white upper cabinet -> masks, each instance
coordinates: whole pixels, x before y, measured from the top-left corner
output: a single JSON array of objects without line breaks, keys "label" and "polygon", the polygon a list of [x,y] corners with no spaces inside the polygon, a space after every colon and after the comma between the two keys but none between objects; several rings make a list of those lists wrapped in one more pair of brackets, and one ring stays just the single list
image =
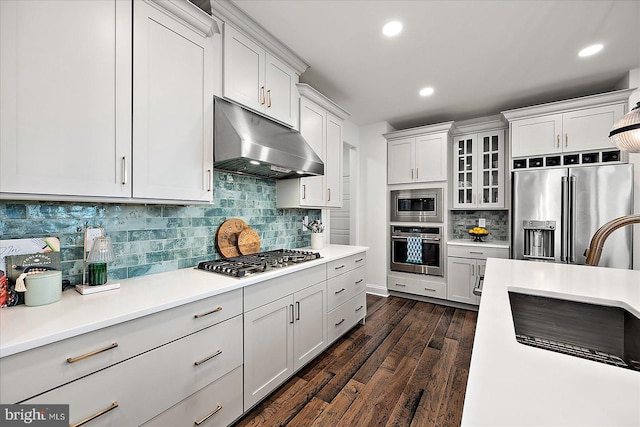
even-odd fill
[{"label": "white upper cabinet", "polygon": [[23,1],[1,0],[0,5],[0,129],[0,192],[27,195],[129,197],[131,193],[131,19],[131,2],[117,0],[57,1]]},{"label": "white upper cabinet", "polygon": [[447,163],[448,133],[453,121],[439,124],[392,132],[384,135],[388,143],[388,151],[387,180],[388,184],[395,184],[419,182],[446,181],[448,168]]},{"label": "white upper cabinet", "polygon": [[617,149],[608,138],[611,128],[625,114],[629,90],[622,90],[608,93],[502,112],[510,123],[511,143],[511,157],[522,157],[537,156],[594,150]]},{"label": "white upper cabinet", "polygon": [[213,47],[212,34],[204,32],[176,18],[154,4],[136,0],[134,4],[134,43],[133,142],[133,196],[137,198],[175,200],[212,201],[213,146],[212,141],[213,117]]},{"label": "white upper cabinet", "polygon": [[454,209],[479,209],[505,208],[505,195],[504,182],[505,158],[504,129],[496,129],[489,131],[457,135],[452,136],[452,205]]},{"label": "white upper cabinet", "polygon": [[301,93],[300,106],[300,133],[324,163],[324,175],[320,176],[281,180],[277,181],[277,208],[311,207],[322,208],[342,207],[342,163],[343,125],[348,113],[309,86],[301,83],[298,87]]},{"label": "white upper cabinet", "polygon": [[191,3],[117,0],[45,1],[0,1],[1,23],[1,91],[0,190],[4,197],[87,200],[116,198],[120,201],[152,200],[177,201],[211,201],[212,142],[213,62],[214,51],[213,32],[217,26],[213,18]]},{"label": "white upper cabinet", "polygon": [[224,33],[223,96],[290,126],[295,126],[297,110],[297,94],[295,88],[298,78],[297,72],[269,53],[260,45],[231,26],[226,23]]}]

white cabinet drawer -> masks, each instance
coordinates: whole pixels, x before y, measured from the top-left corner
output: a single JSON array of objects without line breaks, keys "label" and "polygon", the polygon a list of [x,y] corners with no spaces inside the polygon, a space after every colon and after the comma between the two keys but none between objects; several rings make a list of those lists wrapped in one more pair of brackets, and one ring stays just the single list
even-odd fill
[{"label": "white cabinet drawer", "polygon": [[446,282],[442,281],[434,281],[426,279],[412,279],[395,276],[388,276],[388,281],[387,288],[390,290],[431,297],[438,298],[446,298],[447,293]]},{"label": "white cabinet drawer", "polygon": [[352,328],[355,324],[366,316],[366,292],[361,292],[343,304],[328,313],[327,327],[328,331],[328,342],[330,343],[334,341]]},{"label": "white cabinet drawer", "polygon": [[355,325],[359,321],[365,318],[366,314],[366,292],[363,291],[354,296],[350,302],[353,315],[352,324]]},{"label": "white cabinet drawer", "polygon": [[286,275],[248,286],[244,288],[244,311],[247,312],[310,286],[320,282],[326,280],[326,274],[325,265],[319,265],[304,270]]},{"label": "white cabinet drawer", "polygon": [[242,393],[242,365],[232,371],[151,420],[143,425],[147,427],[189,426],[199,422],[199,426],[212,427],[223,427],[228,425],[243,414]]},{"label": "white cabinet drawer", "polygon": [[203,330],[148,352],[55,389],[29,400],[24,403],[70,403],[70,423],[76,423],[108,407],[114,402],[118,402],[118,407],[91,421],[91,426],[128,426],[139,425],[182,400],[238,366],[242,365],[242,315]]},{"label": "white cabinet drawer", "polygon": [[351,328],[353,316],[351,306],[348,304],[344,304],[328,313],[327,322],[328,342],[331,343],[341,336]]},{"label": "white cabinet drawer", "polygon": [[327,274],[327,278],[331,278],[347,272],[356,268],[362,266],[366,264],[366,253],[362,252],[354,255],[329,262],[326,265]]},{"label": "white cabinet drawer", "polygon": [[328,298],[327,310],[330,311],[347,301],[366,287],[364,280],[365,268],[357,268],[346,272],[346,273],[332,278],[327,281],[327,300]]},{"label": "white cabinet drawer", "polygon": [[0,370],[2,374],[2,403],[16,403],[42,392],[127,359],[193,332],[205,328],[242,313],[242,290],[236,290],[126,322],[0,359]]},{"label": "white cabinet drawer", "polygon": [[494,258],[509,258],[509,248],[482,247],[474,246],[448,245],[448,256],[451,256],[465,258],[481,259]]}]

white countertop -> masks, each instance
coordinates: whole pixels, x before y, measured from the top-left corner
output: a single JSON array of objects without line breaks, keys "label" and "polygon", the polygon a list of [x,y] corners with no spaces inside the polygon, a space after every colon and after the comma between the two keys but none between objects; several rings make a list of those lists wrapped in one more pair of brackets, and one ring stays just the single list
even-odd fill
[{"label": "white countertop", "polygon": [[453,239],[447,241],[448,246],[449,245],[464,246],[485,247],[505,249],[509,249],[509,241],[504,241],[498,240],[490,241],[478,242],[471,239]]},{"label": "white countertop", "polygon": [[328,245],[319,251],[323,258],[239,279],[191,268],[133,278],[120,281],[122,288],[94,294],[82,295],[70,288],[64,292],[60,301],[47,305],[31,307],[23,305],[0,309],[0,358],[144,316],[257,283],[369,250],[367,247],[338,245]]},{"label": "white countertop", "polygon": [[640,426],[640,372],[625,369],[520,344],[516,341],[507,290],[517,290],[525,293],[621,307],[640,317],[640,271],[489,258],[486,270],[462,418],[462,426]]}]

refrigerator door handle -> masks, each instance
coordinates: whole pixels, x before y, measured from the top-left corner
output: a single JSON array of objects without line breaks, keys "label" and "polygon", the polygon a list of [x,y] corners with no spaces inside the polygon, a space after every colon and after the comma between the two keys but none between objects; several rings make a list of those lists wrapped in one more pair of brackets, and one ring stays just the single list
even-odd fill
[{"label": "refrigerator door handle", "polygon": [[575,249],[576,243],[575,233],[576,227],[576,182],[577,180],[575,176],[571,176],[570,179],[569,195],[570,211],[569,238],[569,262],[573,263],[577,262]]},{"label": "refrigerator door handle", "polygon": [[562,262],[567,262],[567,248],[569,237],[569,188],[568,179],[566,176],[562,178],[562,190],[561,194],[562,198],[561,211],[561,254],[560,258]]}]

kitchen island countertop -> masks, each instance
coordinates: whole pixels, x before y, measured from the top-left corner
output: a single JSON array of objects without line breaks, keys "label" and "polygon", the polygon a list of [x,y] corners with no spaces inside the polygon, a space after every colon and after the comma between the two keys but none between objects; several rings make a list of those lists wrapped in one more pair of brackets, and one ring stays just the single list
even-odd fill
[{"label": "kitchen island countertop", "polygon": [[339,245],[328,245],[318,251],[323,258],[239,279],[205,271],[189,268],[138,277],[119,281],[122,285],[119,289],[86,295],[81,295],[73,289],[64,290],[60,301],[47,305],[31,307],[23,305],[0,309],[0,357],[4,357],[51,343],[131,320],[202,299],[248,286],[274,278],[366,251],[368,247]]},{"label": "kitchen island countertop", "polygon": [[471,246],[505,249],[509,249],[509,242],[500,240],[493,240],[478,242],[470,238],[468,239],[456,239],[448,240],[447,243],[448,245],[461,246]]},{"label": "kitchen island countertop", "polygon": [[516,341],[508,294],[508,289],[535,295],[553,297],[604,305],[619,306],[640,317],[640,271],[561,264],[499,259],[488,260],[473,349],[462,420],[462,426],[640,426],[640,372],[523,345]]}]

